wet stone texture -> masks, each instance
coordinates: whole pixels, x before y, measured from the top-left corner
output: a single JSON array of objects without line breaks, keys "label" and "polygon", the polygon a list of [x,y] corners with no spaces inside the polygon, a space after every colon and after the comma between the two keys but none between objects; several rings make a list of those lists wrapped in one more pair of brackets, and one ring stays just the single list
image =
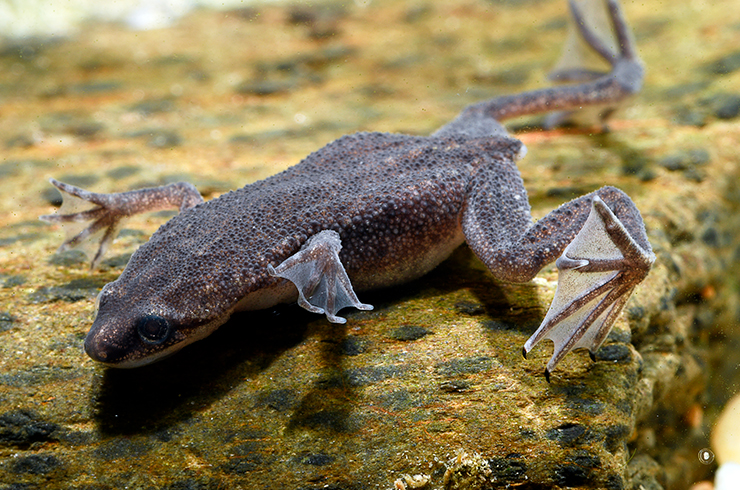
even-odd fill
[{"label": "wet stone texture", "polygon": [[342,134],[360,130],[403,131],[427,135],[472,101],[541,85],[566,31],[565,1],[405,3],[382,1],[291,7],[262,6],[222,13],[198,11],[171,29],[132,33],[110,25],[92,25],[74,38],[0,50],[3,116],[0,120],[0,407],[0,490],[229,489],[521,488],[682,489],[716,469],[697,460],[719,408],[738,387],[739,346],[736,265],[740,257],[738,167],[740,71],[737,52],[740,30],[723,14],[736,6],[728,0],[702,10],[650,1],[625,6],[649,72],[644,91],[612,119],[609,133],[586,130],[535,130],[542,118],[512,122],[530,151],[520,165],[537,218],[573,196],[610,184],[624,188],[642,211],[658,259],[593,362],[584,351],[569,355],[546,382],[542,373],[552,347],[540,346],[523,360],[520,347],[542,319],[555,290],[556,272],[551,265],[529,284],[495,282],[465,246],[425,278],[405,286],[361,296],[375,311],[348,313],[348,325],[333,325],[292,305],[235,317],[209,338],[160,363],[129,371],[107,370],[83,356],[82,345],[98,290],[119,275],[129,256],[171,213],[129,220],[100,270],[90,272],[79,254],[53,254],[62,237],[35,217],[52,212],[59,199],[45,181],[52,176],[104,192],[190,179],[207,198],[277,172]]}]

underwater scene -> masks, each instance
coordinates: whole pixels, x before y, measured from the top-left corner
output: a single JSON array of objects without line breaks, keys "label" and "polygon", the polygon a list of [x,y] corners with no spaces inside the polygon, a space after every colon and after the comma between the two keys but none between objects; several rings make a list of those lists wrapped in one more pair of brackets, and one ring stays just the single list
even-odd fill
[{"label": "underwater scene", "polygon": [[54,2],[0,0],[0,490],[431,489],[492,489],[727,490],[740,488],[740,185],[740,19],[735,1],[473,0],[244,1]]}]

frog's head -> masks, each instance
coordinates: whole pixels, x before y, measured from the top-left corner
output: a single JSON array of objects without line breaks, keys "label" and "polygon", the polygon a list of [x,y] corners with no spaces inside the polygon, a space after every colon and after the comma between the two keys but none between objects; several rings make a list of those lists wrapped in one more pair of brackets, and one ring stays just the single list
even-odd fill
[{"label": "frog's head", "polygon": [[96,300],[96,316],[84,343],[85,350],[91,358],[109,366],[125,368],[137,367],[157,361],[210,334],[228,319],[239,297],[243,282],[236,278],[233,268],[228,266],[228,254],[234,247],[227,243],[212,230],[195,228],[181,213],[157,231],[150,240],[136,251],[117,280],[106,285]]},{"label": "frog's head", "polygon": [[159,360],[176,352],[185,346],[210,334],[228,319],[229,313],[214,317],[208,314],[208,310],[186,318],[174,308],[149,296],[145,298],[139,292],[123,286],[118,279],[103,288],[96,302],[96,316],[92,326],[85,339],[84,346],[86,353],[94,360],[111,367],[130,368],[142,366]]}]

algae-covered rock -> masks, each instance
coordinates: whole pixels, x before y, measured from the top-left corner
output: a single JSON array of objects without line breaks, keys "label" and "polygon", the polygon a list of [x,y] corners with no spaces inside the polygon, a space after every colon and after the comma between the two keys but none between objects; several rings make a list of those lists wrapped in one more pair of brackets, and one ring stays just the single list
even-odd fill
[{"label": "algae-covered rock", "polygon": [[[520,347],[542,320],[556,288],[556,270],[550,265],[528,284],[496,282],[465,245],[429,275],[405,286],[361,295],[375,310],[347,313],[348,325],[334,325],[293,305],[236,315],[214,335],[157,364],[133,370],[111,370],[95,364],[81,350],[98,290],[118,276],[131,252],[167,218],[159,216],[130,220],[116,243],[102,270],[91,272],[78,257],[52,254],[61,241],[54,228],[40,225],[35,217],[54,211],[46,177],[75,176],[102,193],[191,175],[207,198],[280,171],[346,131],[381,130],[428,134],[470,103],[499,94],[542,86],[566,32],[565,1],[402,3],[381,0],[334,7],[255,6],[246,11],[196,13],[165,31],[128,32],[119,26],[92,25],[81,35],[50,45],[32,60],[1,54],[5,162],[0,164],[0,451],[0,489],[60,489],[479,489],[502,488],[682,489],[714,470],[696,457],[708,445],[709,425],[737,382],[740,359],[736,278],[740,224],[736,147],[740,136],[729,102],[714,109],[720,94],[740,92],[730,44],[706,40],[731,31],[728,0],[698,14],[689,6],[624,5],[649,73],[643,91],[610,120],[610,131],[525,129],[518,134],[530,152],[519,164],[537,218],[570,198],[609,184],[625,189],[641,210],[658,260],[646,280],[639,286],[595,360],[580,350],[567,356],[546,382],[544,370],[552,345],[540,345],[523,360]],[[536,121],[513,122],[530,129]]]}]

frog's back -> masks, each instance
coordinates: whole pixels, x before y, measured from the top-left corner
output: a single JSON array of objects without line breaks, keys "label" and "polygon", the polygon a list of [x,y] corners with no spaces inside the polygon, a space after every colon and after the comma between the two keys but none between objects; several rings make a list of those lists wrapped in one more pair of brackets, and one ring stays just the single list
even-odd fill
[{"label": "frog's back", "polygon": [[435,138],[377,133],[359,133],[341,138],[313,153],[297,165],[271,177],[201,204],[176,216],[155,233],[148,244],[137,251],[119,281],[136,290],[140,285],[149,291],[141,296],[166,296],[169,303],[180,303],[185,310],[196,294],[197,301],[221,309],[225,298],[230,305],[250,292],[269,286],[277,281],[266,272],[267,264],[275,265],[297,252],[308,238],[323,230],[337,230],[342,240],[341,259],[356,289],[363,290],[399,283],[422,275],[442,260],[463,241],[460,220],[466,189],[477,166],[490,159],[497,145],[513,145],[516,140],[493,140],[487,144],[454,137]]},{"label": "frog's back", "polygon": [[[463,137],[445,137],[435,138],[383,133],[358,133],[340,138],[312,154],[298,164],[277,175],[234,192],[234,199],[244,199],[235,215],[251,214],[248,210],[259,206],[263,222],[257,226],[272,232],[271,259],[279,263],[297,251],[307,238],[323,230],[337,230],[342,240],[341,259],[357,290],[392,285],[422,275],[464,241],[460,218],[468,185],[478,166],[497,160],[495,165],[504,165],[518,176],[518,172],[510,159],[499,153],[518,152],[522,144],[515,140],[501,137],[473,140]],[[424,253],[431,257],[416,257]]]}]

